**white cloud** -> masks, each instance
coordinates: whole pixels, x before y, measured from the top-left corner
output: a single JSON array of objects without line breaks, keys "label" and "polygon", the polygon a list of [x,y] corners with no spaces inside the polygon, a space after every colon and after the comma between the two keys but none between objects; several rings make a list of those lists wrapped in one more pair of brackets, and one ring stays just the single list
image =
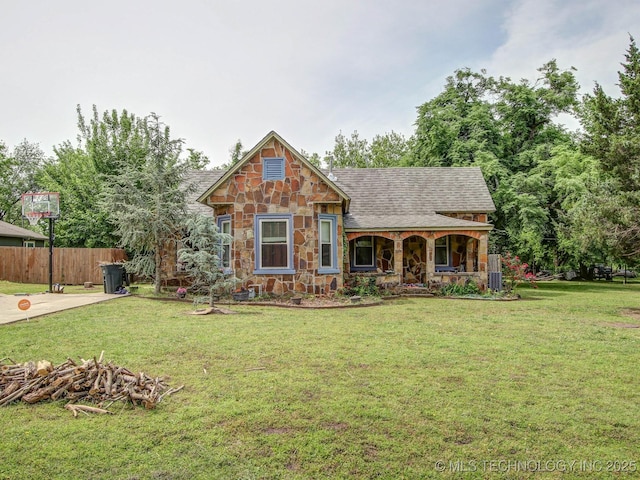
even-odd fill
[{"label": "white cloud", "polygon": [[614,85],[629,42],[629,34],[640,25],[640,3],[634,0],[605,1],[601,0],[522,0],[514,3],[505,18],[504,27],[508,37],[505,43],[495,51],[490,63],[486,65],[490,74],[510,76],[515,80],[520,78],[535,79],[536,69],[555,57],[560,68],[567,69],[573,66],[577,69],[575,73],[584,93],[591,91],[595,81],[607,86],[609,93],[614,95],[618,93]]}]

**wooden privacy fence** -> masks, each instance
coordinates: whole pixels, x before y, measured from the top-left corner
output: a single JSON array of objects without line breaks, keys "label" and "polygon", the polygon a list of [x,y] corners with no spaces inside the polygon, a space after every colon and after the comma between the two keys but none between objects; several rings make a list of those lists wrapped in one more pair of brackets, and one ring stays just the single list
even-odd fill
[{"label": "wooden privacy fence", "polygon": [[[53,263],[53,282],[68,285],[75,285],[90,282],[98,284],[103,284],[103,277],[100,263],[106,263],[121,262],[126,259],[125,251],[121,249],[97,248],[54,248]],[[49,284],[49,248],[0,247],[0,280],[22,283],[39,284]]]}]

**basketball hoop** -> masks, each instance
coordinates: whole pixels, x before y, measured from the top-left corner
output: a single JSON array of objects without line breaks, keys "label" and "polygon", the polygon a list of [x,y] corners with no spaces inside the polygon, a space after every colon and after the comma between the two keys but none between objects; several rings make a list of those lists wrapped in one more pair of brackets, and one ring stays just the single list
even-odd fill
[{"label": "basketball hoop", "polygon": [[42,216],[40,212],[25,212],[24,216],[26,217],[29,222],[31,226],[35,226],[38,222]]}]

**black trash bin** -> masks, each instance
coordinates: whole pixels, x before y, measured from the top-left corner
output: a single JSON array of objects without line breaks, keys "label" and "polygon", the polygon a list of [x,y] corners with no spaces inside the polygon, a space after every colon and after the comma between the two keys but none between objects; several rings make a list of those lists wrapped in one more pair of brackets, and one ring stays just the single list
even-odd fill
[{"label": "black trash bin", "polygon": [[123,275],[124,269],[122,264],[102,264],[101,267],[103,274],[103,279],[104,293],[110,294],[114,294],[123,284]]}]

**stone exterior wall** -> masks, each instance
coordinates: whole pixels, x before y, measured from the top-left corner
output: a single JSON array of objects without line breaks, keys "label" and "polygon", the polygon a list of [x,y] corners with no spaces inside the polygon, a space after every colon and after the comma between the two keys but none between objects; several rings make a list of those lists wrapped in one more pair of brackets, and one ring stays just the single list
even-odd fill
[{"label": "stone exterior wall", "polygon": [[[327,294],[343,286],[343,274],[319,274],[318,214],[335,214],[337,218],[338,268],[342,265],[343,252],[342,241],[343,230],[342,217],[342,198],[328,184],[307,165],[275,139],[268,142],[225,183],[208,197],[208,203],[214,207],[215,216],[230,215],[232,222],[232,267],[239,286],[259,288],[264,292],[278,295],[296,293]],[[254,272],[256,266],[254,228],[256,214],[291,214],[293,234],[293,264],[294,274],[259,274]],[[285,180],[263,181],[263,158],[285,157]]]}]

